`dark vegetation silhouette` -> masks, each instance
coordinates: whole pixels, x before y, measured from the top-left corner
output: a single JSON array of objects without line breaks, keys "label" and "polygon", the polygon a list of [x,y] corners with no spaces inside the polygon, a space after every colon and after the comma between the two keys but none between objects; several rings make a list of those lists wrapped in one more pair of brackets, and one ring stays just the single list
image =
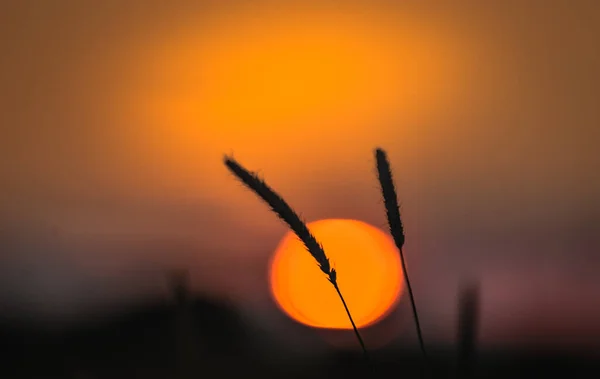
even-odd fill
[{"label": "dark vegetation silhouette", "polygon": [[459,378],[469,378],[473,377],[473,373],[475,361],[477,331],[479,323],[479,283],[473,281],[463,283],[459,293],[458,334],[457,374]]},{"label": "dark vegetation silhouette", "polygon": [[321,244],[320,244],[309,230],[305,222],[301,220],[295,211],[286,203],[284,199],[273,190],[261,179],[256,174],[249,171],[242,166],[231,157],[225,157],[224,162],[228,169],[242,181],[246,186],[252,190],[268,204],[274,213],[285,222],[304,244],[308,252],[313,256],[321,270],[327,276],[328,280],[333,286],[339,297],[347,314],[363,352],[367,364],[371,366],[371,362],[369,356],[368,351],[351,315],[351,313],[339,288],[337,281],[337,273],[335,269],[331,267],[330,263]]},{"label": "dark vegetation silhouette", "polygon": [[114,316],[89,321],[85,326],[65,330],[37,325],[30,322],[20,325],[0,319],[0,378],[72,378],[76,371],[79,376],[97,378],[145,377],[152,378],[198,378],[209,369],[217,370],[217,365],[225,365],[224,357],[239,356],[248,338],[245,328],[237,311],[225,303],[194,294],[190,289],[186,272],[182,270],[168,274],[170,293],[167,298],[144,301],[126,311],[117,312]]},{"label": "dark vegetation silhouette", "polygon": [[[200,296],[191,289],[185,271],[170,273],[171,297],[164,299],[141,303],[110,318],[91,320],[87,325],[67,330],[53,330],[0,317],[0,378],[18,379],[25,378],[87,378],[126,379],[137,378],[152,379],[254,377],[261,378],[350,378],[369,377],[359,354],[351,351],[337,351],[324,361],[302,360],[274,366],[280,355],[288,354],[287,349],[255,350],[262,332],[249,329],[235,309],[221,302]],[[478,311],[478,282],[466,282],[461,289],[458,335],[460,349],[457,357],[453,348],[429,345],[428,352],[434,378],[477,377],[494,379],[515,378],[541,378],[555,376],[573,378],[600,377],[600,362],[582,355],[528,353],[521,351],[477,351],[477,361],[474,360]],[[421,372],[420,354],[397,346],[389,346],[371,351],[371,357],[377,364],[377,377],[391,377],[417,378]],[[181,314],[187,314],[187,322],[179,323]],[[188,336],[191,341],[180,340],[182,334]]]},{"label": "dark vegetation silhouette", "polygon": [[148,300],[112,316],[89,321],[85,326],[68,329],[54,329],[37,326],[33,320],[7,319],[7,312],[0,312],[0,378],[112,378],[175,378],[225,377],[348,378],[371,376],[413,378],[424,372],[433,377],[484,378],[524,378],[558,376],[572,378],[600,377],[600,361],[576,356],[494,351],[485,353],[477,350],[477,339],[480,322],[480,285],[478,281],[463,281],[458,292],[457,347],[429,346],[426,352],[403,251],[405,235],[391,169],[385,151],[376,148],[377,173],[383,196],[390,233],[399,251],[420,346],[420,354],[396,347],[387,347],[368,352],[337,284],[337,275],[321,246],[292,208],[263,181],[230,158],[224,159],[227,167],[270,206],[275,213],[299,236],[323,273],[337,291],[361,347],[361,353],[369,364],[366,368],[355,352],[336,351],[325,363],[300,361],[283,370],[273,364],[284,351],[256,352],[257,342],[262,336],[261,332],[251,332],[235,309],[224,303],[200,296],[191,290],[187,270],[175,270],[166,276],[169,292],[168,298]]},{"label": "dark vegetation silhouette", "polygon": [[[280,195],[270,188],[263,179],[259,178],[257,174],[247,170],[233,158],[225,156],[224,161],[225,166],[250,189],[269,205],[272,211],[289,226],[292,231],[302,240],[307,250],[315,259],[318,265],[335,289],[341,300],[363,352],[367,364],[372,365],[364,342],[352,318],[351,313],[337,284],[337,272],[332,268],[322,246],[311,233],[306,225]],[[399,205],[391,168],[385,150],[376,147],[375,154],[377,172],[386,212],[390,233],[398,250],[410,300],[414,320],[419,344],[424,364],[423,374],[428,376],[429,368],[427,355],[423,339],[417,310],[403,251],[405,236]],[[474,331],[461,324],[461,330],[466,331],[463,340],[465,346],[461,345],[461,352],[465,354],[459,367],[467,373],[464,360],[471,358],[472,342]],[[461,319],[467,317],[472,322],[475,304],[468,297],[463,308],[461,302],[461,312],[465,308],[467,312]]]},{"label": "dark vegetation silhouette", "polygon": [[383,149],[377,148],[375,152],[377,171],[385,206],[389,229],[399,253],[404,276],[406,282],[419,344],[425,365],[426,369],[428,365],[427,356],[421,330],[418,314],[410,281],[403,251],[405,240],[404,229],[400,214],[400,209],[393,179],[391,168],[388,160],[387,155]]}]

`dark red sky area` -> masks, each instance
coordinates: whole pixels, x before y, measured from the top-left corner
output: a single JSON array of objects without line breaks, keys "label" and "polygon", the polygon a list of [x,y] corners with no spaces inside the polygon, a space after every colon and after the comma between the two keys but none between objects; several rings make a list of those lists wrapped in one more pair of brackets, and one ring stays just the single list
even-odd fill
[{"label": "dark red sky area", "polygon": [[[600,4],[584,0],[568,2],[430,2],[400,7],[392,2],[349,2],[345,5],[245,6],[182,2],[4,1],[0,7],[0,189],[1,231],[0,296],[3,306],[56,316],[101,308],[159,290],[164,267],[190,266],[197,287],[216,296],[227,296],[253,312],[257,322],[274,322],[278,310],[270,303],[265,275],[267,260],[285,230],[273,215],[225,171],[220,158],[229,152],[251,169],[256,169],[310,221],[326,218],[354,218],[384,228],[384,214],[377,189],[372,150],[378,144],[388,151],[401,194],[407,234],[407,254],[427,339],[453,339],[457,283],[465,275],[479,277],[482,285],[482,336],[486,343],[594,344],[600,339],[600,282],[596,276],[600,265],[600,180],[597,144],[600,140]],[[348,47],[333,72],[362,75],[360,85],[347,80],[298,98],[309,108],[278,108],[269,113],[274,98],[243,97],[230,103],[217,97],[229,72],[227,57],[252,57],[255,50],[276,62],[288,25],[297,25],[293,35],[315,34]],[[407,63],[403,56],[415,58],[396,70],[386,57]],[[330,108],[318,108],[320,104],[339,97],[343,99]],[[368,57],[379,68],[369,71]],[[344,85],[344,97],[333,91]]]}]

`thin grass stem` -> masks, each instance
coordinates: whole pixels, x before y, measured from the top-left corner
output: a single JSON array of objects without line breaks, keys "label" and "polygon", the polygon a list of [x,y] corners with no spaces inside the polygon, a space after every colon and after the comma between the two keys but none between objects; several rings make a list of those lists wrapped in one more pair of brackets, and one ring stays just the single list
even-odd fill
[{"label": "thin grass stem", "polygon": [[321,244],[317,241],[315,237],[309,230],[305,223],[292,208],[288,205],[286,201],[254,173],[247,170],[232,158],[225,156],[224,163],[228,169],[250,189],[258,195],[262,200],[268,204],[273,212],[288,225],[293,232],[297,235],[304,244],[306,248],[316,261],[320,269],[327,277],[329,281],[334,287],[342,302],[364,354],[367,364],[372,368],[367,349],[362,339],[340,290],[337,281],[337,273],[335,269],[331,267],[330,263]]},{"label": "thin grass stem", "polygon": [[409,296],[419,344],[425,365],[428,368],[428,359],[422,335],[420,323],[412,289],[406,265],[403,249],[405,238],[403,224],[401,220],[397,195],[389,162],[385,151],[380,148],[376,148],[375,153],[378,177],[383,195],[387,218],[390,232],[399,251],[403,271]]},{"label": "thin grass stem", "polygon": [[365,360],[372,370],[372,363],[365,345],[363,340],[355,324],[348,307],[342,294],[336,282],[334,287],[338,294],[346,311],[346,312],[351,323],[356,336],[361,346]]}]

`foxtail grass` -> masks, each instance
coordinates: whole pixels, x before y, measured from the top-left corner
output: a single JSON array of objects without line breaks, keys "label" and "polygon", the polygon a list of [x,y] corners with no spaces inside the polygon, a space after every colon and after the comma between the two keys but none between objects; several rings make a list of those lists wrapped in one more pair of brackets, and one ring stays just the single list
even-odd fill
[{"label": "foxtail grass", "polygon": [[260,197],[280,219],[284,221],[303,243],[308,251],[315,260],[319,268],[325,275],[336,291],[342,303],[353,328],[355,334],[362,349],[366,362],[372,368],[371,363],[367,349],[355,323],[337,282],[337,274],[336,269],[332,268],[329,260],[322,246],[308,228],[306,224],[281,196],[276,192],[254,173],[246,169],[231,157],[225,156],[224,161],[225,166],[247,187]]},{"label": "foxtail grass", "polygon": [[423,339],[419,320],[413,293],[406,266],[403,250],[405,239],[404,227],[401,218],[397,195],[393,179],[391,168],[385,151],[378,147],[375,151],[376,164],[378,176],[384,201],[389,229],[400,255],[401,263],[411,304],[412,311],[415,323],[418,340],[426,369],[428,366],[428,359]]}]

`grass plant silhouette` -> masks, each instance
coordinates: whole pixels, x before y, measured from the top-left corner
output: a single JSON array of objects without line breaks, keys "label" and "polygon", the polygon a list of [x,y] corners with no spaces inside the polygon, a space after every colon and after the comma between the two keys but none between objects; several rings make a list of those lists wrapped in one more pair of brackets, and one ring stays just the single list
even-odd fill
[{"label": "grass plant silhouette", "polygon": [[477,332],[479,317],[479,286],[478,282],[466,282],[461,287],[459,294],[458,334],[457,375],[458,378],[471,378],[473,375],[475,356]]},{"label": "grass plant silhouette", "polygon": [[317,241],[315,237],[309,230],[306,224],[281,196],[268,186],[265,181],[259,178],[256,173],[251,172],[246,169],[231,157],[225,156],[224,163],[228,169],[242,181],[247,187],[253,191],[264,201],[268,204],[273,212],[288,225],[293,232],[299,237],[304,244],[306,248],[316,261],[320,269],[327,277],[329,282],[333,285],[344,307],[363,352],[367,364],[372,370],[373,367],[367,350],[363,340],[356,326],[337,282],[337,273],[335,269],[331,267],[330,263],[321,244]]},{"label": "grass plant silhouette", "polygon": [[406,282],[419,343],[426,369],[428,366],[428,360],[422,336],[420,324],[413,294],[406,266],[403,250],[405,239],[404,229],[400,214],[397,194],[396,192],[390,165],[384,150],[378,147],[375,152],[377,171],[385,206],[389,229],[395,243],[399,251],[403,271]]}]

